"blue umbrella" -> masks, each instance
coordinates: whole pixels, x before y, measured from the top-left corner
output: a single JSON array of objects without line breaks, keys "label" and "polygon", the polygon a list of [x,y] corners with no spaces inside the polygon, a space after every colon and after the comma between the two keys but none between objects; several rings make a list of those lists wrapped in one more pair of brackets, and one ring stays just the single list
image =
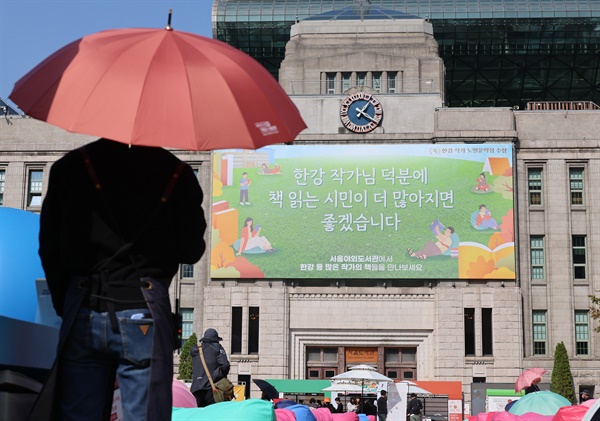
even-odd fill
[{"label": "blue umbrella", "polygon": [[571,402],[559,394],[549,391],[542,391],[530,393],[522,397],[510,408],[508,412],[515,415],[522,415],[526,413],[531,412],[543,415],[555,415],[558,410],[562,407],[571,405]]}]

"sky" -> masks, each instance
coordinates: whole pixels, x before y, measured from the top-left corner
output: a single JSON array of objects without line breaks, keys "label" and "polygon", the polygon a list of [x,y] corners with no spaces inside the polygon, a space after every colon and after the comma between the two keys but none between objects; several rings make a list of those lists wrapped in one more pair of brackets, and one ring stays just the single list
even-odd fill
[{"label": "sky", "polygon": [[212,0],[71,0],[67,1],[51,0],[0,0],[0,98],[14,106],[8,97],[17,81],[36,65],[59,48],[86,35],[104,30],[133,27],[138,28],[162,28],[167,25],[169,9],[173,10],[171,25],[175,30],[189,32],[212,38],[212,25],[211,20]]}]

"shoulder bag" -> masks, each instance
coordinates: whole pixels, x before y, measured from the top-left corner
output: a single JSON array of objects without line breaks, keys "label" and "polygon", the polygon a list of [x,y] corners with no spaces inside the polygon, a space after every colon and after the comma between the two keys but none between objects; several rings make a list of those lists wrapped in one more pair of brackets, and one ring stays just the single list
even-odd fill
[{"label": "shoulder bag", "polygon": [[199,347],[199,352],[202,363],[206,374],[212,387],[214,399],[216,403],[233,400],[234,396],[234,385],[225,377],[215,383],[214,383],[210,372],[206,364],[203,353],[202,345],[201,343]]}]

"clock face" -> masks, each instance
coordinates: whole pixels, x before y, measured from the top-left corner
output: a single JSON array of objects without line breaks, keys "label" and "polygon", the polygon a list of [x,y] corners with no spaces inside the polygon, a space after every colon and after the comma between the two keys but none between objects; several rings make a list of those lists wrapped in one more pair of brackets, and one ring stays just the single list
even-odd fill
[{"label": "clock face", "polygon": [[346,128],[356,133],[367,133],[378,127],[383,117],[383,109],[381,104],[377,98],[369,93],[361,92],[357,92],[350,95],[343,100],[340,110],[340,117],[343,124]]}]

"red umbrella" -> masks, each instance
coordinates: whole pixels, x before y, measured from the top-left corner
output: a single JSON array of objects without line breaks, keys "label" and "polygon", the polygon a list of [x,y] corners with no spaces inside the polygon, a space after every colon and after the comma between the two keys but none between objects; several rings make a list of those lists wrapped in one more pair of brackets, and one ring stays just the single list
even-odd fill
[{"label": "red umbrella", "polygon": [[169,26],[163,29],[120,29],[104,31],[86,36],[63,47],[44,60],[16,83],[10,98],[28,115],[73,132],[108,138],[128,144],[179,148],[190,150],[210,150],[224,148],[239,148],[256,149],[266,145],[292,141],[306,126],[294,104],[270,73],[250,56],[222,42],[185,32],[175,31]]},{"label": "red umbrella", "polygon": [[520,392],[524,389],[532,385],[532,382],[536,379],[540,379],[547,370],[540,368],[531,368],[524,371],[518,378],[515,384],[515,392]]}]

